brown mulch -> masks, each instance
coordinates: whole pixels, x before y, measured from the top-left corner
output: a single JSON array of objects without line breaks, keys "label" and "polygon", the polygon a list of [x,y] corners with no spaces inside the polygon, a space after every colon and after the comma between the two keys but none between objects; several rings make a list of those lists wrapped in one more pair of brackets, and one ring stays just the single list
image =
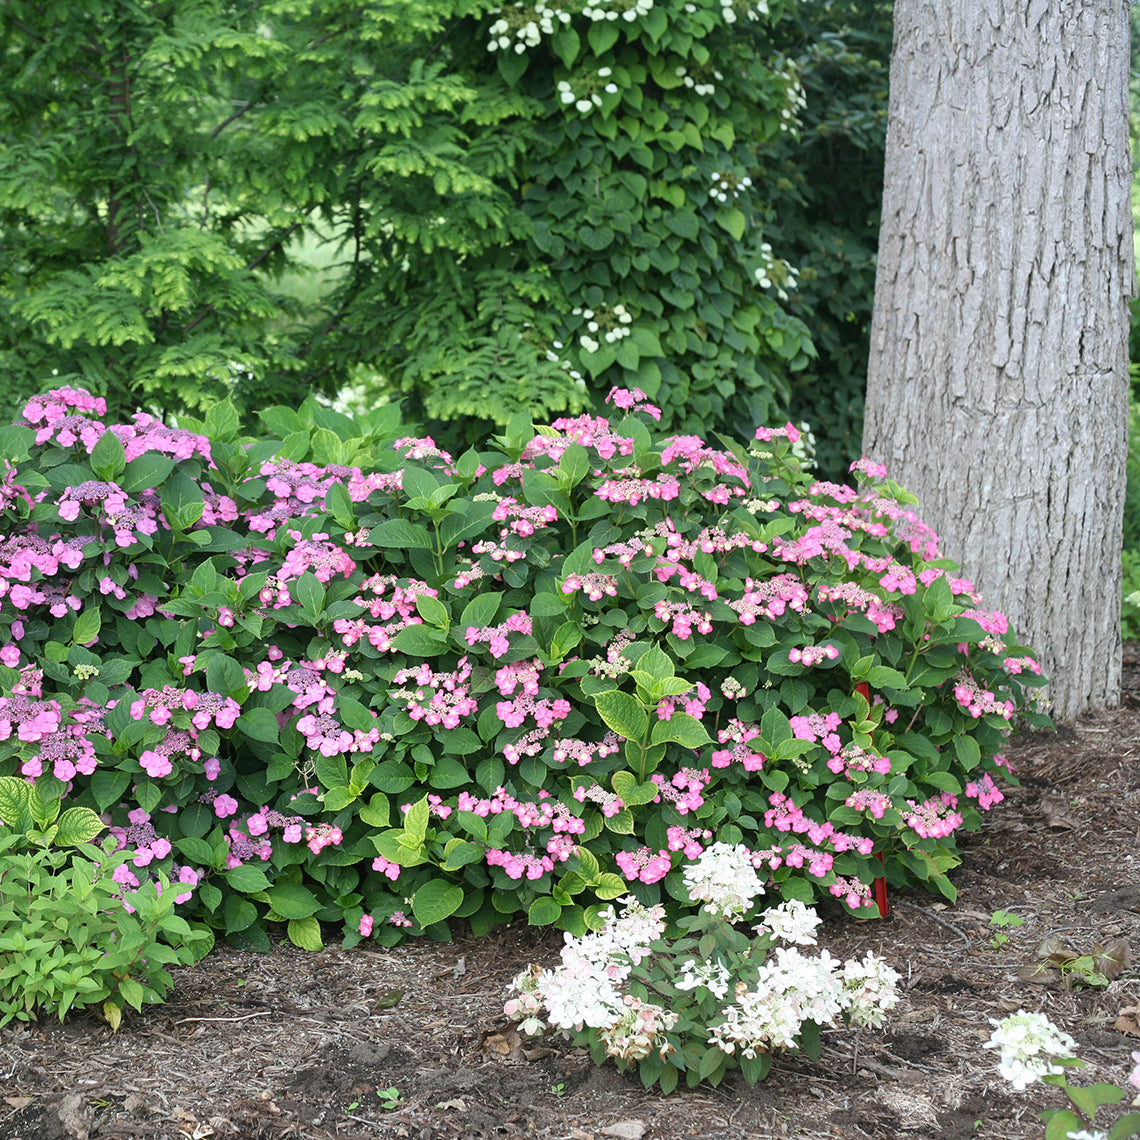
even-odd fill
[{"label": "brown mulch", "polygon": [[[209,1137],[263,1140],[534,1138],[542,1140],[823,1137],[1029,1140],[1044,1135],[1037,1112],[1064,1103],[1059,1092],[1039,1085],[1017,1093],[997,1074],[994,1054],[983,1049],[994,1019],[1016,1009],[1040,1010],[1076,1038],[1086,1066],[1076,1080],[1124,1082],[1139,1042],[1120,1012],[1140,1005],[1140,974],[1132,964],[1105,989],[1068,988],[1018,979],[1044,939],[1054,934],[1079,951],[1122,938],[1140,960],[1140,656],[1127,658],[1123,707],[1058,731],[1018,737],[1009,753],[1022,782],[964,844],[964,864],[953,874],[960,896],[953,907],[918,892],[894,892],[887,920],[859,922],[830,913],[820,943],[838,957],[880,953],[903,974],[904,997],[883,1031],[829,1032],[818,1064],[794,1055],[778,1059],[767,1082],[753,1089],[739,1081],[662,1096],[554,1038],[520,1049],[501,1013],[507,983],[528,962],[555,960],[560,936],[516,924],[480,940],[416,944],[391,950],[327,948],[311,955],[284,943],[267,955],[220,948],[196,967],[179,972],[169,1001],[128,1019],[118,1034],[90,1015],[0,1029],[0,1140],[204,1140]],[[996,927],[990,921],[998,910],[1023,918],[1023,926]],[[1097,1122],[1104,1128],[1125,1109],[1108,1109]]]}]

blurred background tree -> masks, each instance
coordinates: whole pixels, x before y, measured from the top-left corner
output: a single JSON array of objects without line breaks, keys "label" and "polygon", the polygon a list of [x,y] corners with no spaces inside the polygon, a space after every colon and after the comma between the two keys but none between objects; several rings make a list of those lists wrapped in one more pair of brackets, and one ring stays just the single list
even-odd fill
[{"label": "blurred background tree", "polygon": [[786,414],[813,423],[828,468],[846,460],[855,437],[870,288],[890,4],[751,2],[605,0],[564,4],[568,19],[544,33],[536,7],[474,0],[416,0],[361,6],[342,0],[168,0],[157,5],[0,0],[0,251],[0,357],[9,411],[47,383],[79,383],[107,397],[116,416],[142,406],[169,414],[201,410],[225,392],[244,410],[316,393],[375,401],[403,397],[411,414],[451,438],[479,438],[521,409],[542,418],[595,405],[613,383],[644,387],[679,430],[744,430]]}]

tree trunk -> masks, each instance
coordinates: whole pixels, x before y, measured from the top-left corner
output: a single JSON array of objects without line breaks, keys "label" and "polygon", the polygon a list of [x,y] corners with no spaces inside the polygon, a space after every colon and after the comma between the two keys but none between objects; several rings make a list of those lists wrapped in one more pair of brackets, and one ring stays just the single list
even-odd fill
[{"label": "tree trunk", "polygon": [[1022,644],[1032,645],[1052,683],[1047,692],[1058,720],[1118,703],[1120,690],[1120,562],[1128,413],[1128,302],[1134,289],[1128,128],[1129,2],[1119,0],[896,0],[882,225],[871,340],[864,450],[921,499],[920,515],[941,535],[943,552],[961,563],[991,606],[1004,611]]}]

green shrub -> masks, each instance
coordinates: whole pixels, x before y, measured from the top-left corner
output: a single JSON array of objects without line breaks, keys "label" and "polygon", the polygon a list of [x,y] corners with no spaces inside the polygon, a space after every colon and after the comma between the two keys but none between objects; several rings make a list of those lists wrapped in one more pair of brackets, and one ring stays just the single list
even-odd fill
[{"label": "green shrub", "polygon": [[452,457],[402,428],[392,407],[354,421],[310,403],[261,413],[274,438],[241,442],[233,409],[219,404],[198,434],[143,418],[105,430],[98,400],[66,389],[32,402],[24,425],[0,433],[0,446],[17,465],[4,486],[0,768],[106,814],[135,865],[162,872],[192,898],[188,910],[249,945],[267,945],[264,923],[284,920],[298,945],[320,946],[320,921],[345,921],[348,945],[369,933],[390,944],[410,932],[446,936],[448,919],[465,917],[477,932],[515,915],[582,933],[608,898],[684,899],[680,867],[712,842],[747,845],[776,895],[808,901],[828,893],[862,910],[875,877],[926,884],[953,898],[954,835],[1001,798],[1002,744],[1015,712],[1043,724],[1028,707],[1038,668],[938,551],[905,492],[863,461],[858,489],[810,480],[791,453],[795,429],[761,429],[752,450],[651,433],[643,393],[615,391],[616,421],[584,416],[538,428],[517,416],[491,452]]},{"label": "green shrub", "polygon": [[162,1001],[173,982],[165,966],[191,963],[206,955],[214,942],[211,934],[174,913],[177,893],[163,875],[131,890],[130,852],[116,854],[87,842],[105,827],[90,808],[72,806],[60,815],[60,799],[44,797],[40,787],[7,775],[0,782],[0,916],[0,1026],[14,1019],[33,1020],[39,1011],[56,1012],[62,1021],[70,1009],[102,1004],[103,1013],[117,1030],[125,1004],[139,1010],[142,1004]]}]

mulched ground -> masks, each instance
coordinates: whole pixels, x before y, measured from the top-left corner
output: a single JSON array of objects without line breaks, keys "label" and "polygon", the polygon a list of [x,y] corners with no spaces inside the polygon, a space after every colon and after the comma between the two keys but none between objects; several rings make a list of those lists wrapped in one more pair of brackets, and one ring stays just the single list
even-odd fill
[{"label": "mulched ground", "polygon": [[[1130,964],[1106,989],[1067,988],[1018,978],[1052,935],[1081,953],[1119,939],[1140,955],[1140,658],[1127,659],[1123,708],[1051,733],[1019,737],[1009,754],[1023,782],[965,844],[965,863],[954,875],[960,898],[952,908],[925,894],[895,892],[887,920],[860,922],[830,913],[820,943],[838,957],[880,953],[904,975],[904,998],[883,1031],[829,1032],[818,1065],[790,1055],[777,1061],[767,1082],[755,1089],[738,1082],[661,1097],[558,1040],[519,1043],[501,1015],[505,987],[528,962],[552,963],[560,936],[515,925],[481,940],[417,944],[391,951],[326,949],[313,955],[282,944],[266,955],[220,948],[197,967],[180,972],[169,1002],[128,1019],[117,1035],[92,1016],[0,1029],[0,1140],[205,1140],[208,1136],[250,1140],[361,1140],[537,1137],[543,1140],[823,1137],[1029,1140],[1044,1134],[1037,1112],[1064,1103],[1058,1091],[1038,1086],[1019,1094],[997,1075],[994,1055],[982,1049],[994,1019],[1019,1008],[1042,1011],[1077,1039],[1086,1067],[1079,1080],[1124,1082],[1140,1039],[1140,973]],[[1019,916],[1024,925],[997,927],[990,921],[997,911]],[[1109,1109],[1097,1121],[1104,1128],[1125,1109]]]}]

